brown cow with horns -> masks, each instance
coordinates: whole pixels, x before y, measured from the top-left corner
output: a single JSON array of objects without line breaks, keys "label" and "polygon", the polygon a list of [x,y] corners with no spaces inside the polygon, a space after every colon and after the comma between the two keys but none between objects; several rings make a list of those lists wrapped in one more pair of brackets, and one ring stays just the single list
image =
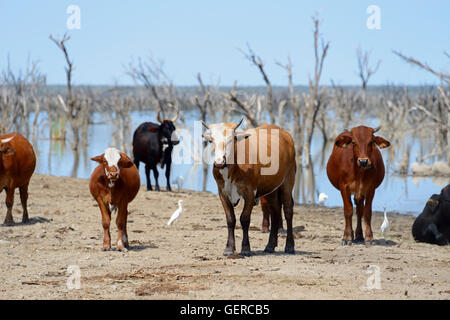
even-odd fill
[{"label": "brown cow with horns", "polygon": [[266,125],[241,132],[236,130],[242,122],[243,118],[237,123],[221,123],[208,125],[202,121],[203,125],[210,131],[202,136],[213,145],[214,161],[213,175],[217,184],[220,198],[226,215],[228,230],[228,241],[224,252],[226,256],[233,255],[236,249],[234,232],[236,221],[234,209],[242,198],[244,205],[240,218],[243,234],[241,255],[249,256],[251,252],[248,234],[252,209],[260,197],[264,197],[270,209],[271,221],[271,227],[269,240],[264,252],[273,252],[277,244],[278,229],[281,218],[281,208],[283,207],[287,225],[287,232],[285,253],[294,253],[294,242],[292,226],[293,206],[292,190],[295,182],[296,165],[295,160],[295,151],[293,141],[289,133],[274,125]]},{"label": "brown cow with horns", "polygon": [[[332,153],[327,164],[327,174],[330,181],[334,187],[340,190],[344,206],[345,228],[342,245],[351,244],[354,239],[357,241],[371,243],[373,242],[373,235],[371,227],[372,203],[376,188],[382,183],[385,173],[384,163],[380,152],[377,147],[384,148],[390,146],[390,142],[381,137],[374,135],[381,127],[374,129],[364,126],[359,126],[347,131],[343,132],[336,138]],[[357,221],[356,234],[356,239],[355,239],[352,226],[353,205],[351,199],[353,193],[356,206]],[[361,222],[363,215],[365,223],[365,238],[363,235]]]}]

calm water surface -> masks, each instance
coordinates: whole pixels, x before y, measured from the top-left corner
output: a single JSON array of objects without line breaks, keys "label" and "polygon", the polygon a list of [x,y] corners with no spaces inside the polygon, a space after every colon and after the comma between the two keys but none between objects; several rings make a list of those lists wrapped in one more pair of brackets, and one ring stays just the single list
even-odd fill
[{"label": "calm water surface", "polygon": [[[40,136],[34,143],[35,150],[38,156],[37,173],[59,176],[73,176],[81,178],[88,178],[97,164],[88,159],[92,157],[103,153],[104,149],[113,145],[114,126],[97,113],[93,119],[97,124],[90,126],[87,148],[79,153],[79,160],[77,164],[71,149],[62,142],[51,141],[46,138],[48,129],[44,129]],[[389,149],[383,149],[382,153],[386,167],[386,175],[383,182],[376,192],[372,209],[382,211],[385,205],[388,211],[394,211],[416,215],[421,212],[428,198],[434,193],[439,193],[444,186],[449,183],[449,178],[424,178],[402,177],[395,175],[393,168],[395,166],[387,160]],[[329,196],[325,206],[342,206],[341,193],[331,185],[327,177],[325,167],[331,151],[330,144],[323,150],[323,142],[321,137],[318,135],[314,137],[312,153],[313,171],[302,170],[297,182],[299,189],[295,196],[298,203],[311,203],[313,196],[316,202],[319,193],[324,192]],[[184,176],[184,189],[202,190],[204,184],[203,165],[181,164],[173,164],[171,177],[172,181],[178,176]],[[135,128],[144,121],[155,121],[156,117],[154,112],[132,112],[131,117],[132,118],[129,147],[131,151],[131,138]],[[217,187],[212,174],[212,166],[207,169],[206,190],[217,194]],[[195,112],[185,113],[186,123],[192,131],[193,121],[197,120]],[[165,187],[166,181],[163,170],[158,167],[160,172],[159,181],[160,186]],[[145,184],[144,166],[140,165],[141,184]],[[183,124],[177,124],[177,129],[183,128]],[[188,143],[188,137],[184,137],[184,143]],[[173,186],[174,192],[177,187]]]}]

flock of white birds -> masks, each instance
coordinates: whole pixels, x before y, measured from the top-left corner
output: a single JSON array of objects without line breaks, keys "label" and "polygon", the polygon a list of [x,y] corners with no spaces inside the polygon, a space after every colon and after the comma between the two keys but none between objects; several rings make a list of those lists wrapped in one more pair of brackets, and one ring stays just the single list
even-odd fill
[{"label": "flock of white birds", "polygon": [[[182,205],[183,200],[179,200],[178,203],[178,208],[171,216],[167,224],[169,226],[178,221],[183,210]],[[387,216],[386,206],[384,206],[384,220],[380,228],[381,232],[382,233],[384,238],[385,238],[390,226]],[[184,178],[182,176],[178,176],[172,183],[177,185],[178,189],[179,192],[182,187],[184,182]],[[320,193],[318,197],[318,201],[319,205],[323,206],[328,198],[328,197],[329,196],[324,193]]]}]

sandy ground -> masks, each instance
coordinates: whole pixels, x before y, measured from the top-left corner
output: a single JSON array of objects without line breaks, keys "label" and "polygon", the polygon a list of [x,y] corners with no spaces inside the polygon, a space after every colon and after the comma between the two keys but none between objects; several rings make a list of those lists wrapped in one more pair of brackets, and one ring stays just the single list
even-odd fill
[{"label": "sandy ground", "polygon": [[[265,255],[264,250],[269,234],[260,232],[262,214],[259,207],[255,208],[252,217],[250,240],[253,256],[244,258],[237,256],[232,258],[222,257],[227,235],[225,217],[217,195],[191,191],[169,192],[147,192],[143,185],[135,201],[131,202],[128,229],[131,248],[126,252],[113,251],[101,252],[103,235],[99,209],[89,193],[88,180],[39,175],[35,175],[30,185],[29,202],[30,224],[21,224],[21,207],[17,192],[13,211],[16,225],[11,227],[0,226],[0,299],[450,299],[450,246],[442,247],[414,242],[410,231],[414,218],[407,216],[391,217],[391,230],[385,242],[379,232],[383,214],[377,212],[372,220],[377,244],[369,247],[364,245],[340,246],[344,222],[342,208],[296,206],[294,217],[296,255],[284,255],[285,235],[280,235],[277,253]],[[69,265],[78,265],[81,274],[80,289],[68,289]],[[180,199],[184,200],[184,211],[178,223],[168,229],[167,222]],[[239,251],[243,232],[237,227],[237,242]],[[368,284],[378,286],[374,279],[379,274],[379,288],[366,289]],[[116,239],[116,225],[112,223],[111,238]],[[6,208],[3,204],[0,217],[3,222]]]}]

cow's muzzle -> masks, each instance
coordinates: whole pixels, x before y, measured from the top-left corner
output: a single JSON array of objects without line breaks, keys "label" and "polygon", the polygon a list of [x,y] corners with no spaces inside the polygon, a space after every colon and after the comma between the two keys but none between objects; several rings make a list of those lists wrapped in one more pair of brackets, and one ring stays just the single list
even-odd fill
[{"label": "cow's muzzle", "polygon": [[226,167],[227,166],[225,158],[225,156],[222,160],[218,161],[219,160],[214,161],[214,167],[220,169],[222,169]]},{"label": "cow's muzzle", "polygon": [[114,185],[114,184],[119,178],[119,172],[115,171],[116,172],[108,172],[107,174],[107,178],[110,183],[110,184]]},{"label": "cow's muzzle", "polygon": [[371,163],[370,163],[369,159],[365,158],[359,158],[357,162],[359,167],[364,168],[362,169],[367,169],[371,167]]}]

